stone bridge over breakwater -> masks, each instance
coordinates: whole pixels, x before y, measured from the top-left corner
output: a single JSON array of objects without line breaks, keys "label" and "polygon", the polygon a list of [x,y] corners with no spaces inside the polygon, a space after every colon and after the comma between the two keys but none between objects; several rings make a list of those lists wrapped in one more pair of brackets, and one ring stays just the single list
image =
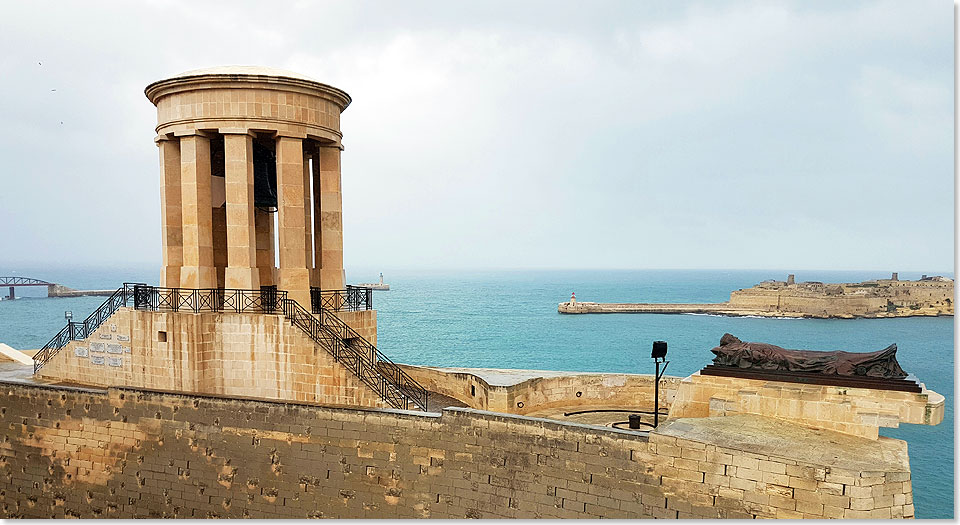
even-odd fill
[{"label": "stone bridge over breakwater", "polygon": [[108,296],[112,294],[114,290],[76,290],[57,283],[53,283],[33,278],[17,276],[0,276],[0,287],[9,287],[9,294],[2,299],[15,299],[15,287],[30,287],[43,286],[47,287],[48,297],[69,297],[92,296]]}]

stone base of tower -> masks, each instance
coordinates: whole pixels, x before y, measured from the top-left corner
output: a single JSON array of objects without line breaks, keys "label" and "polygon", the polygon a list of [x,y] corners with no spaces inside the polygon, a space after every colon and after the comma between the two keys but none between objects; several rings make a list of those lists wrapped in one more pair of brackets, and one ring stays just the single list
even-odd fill
[{"label": "stone base of tower", "polygon": [[[40,378],[75,384],[107,387],[118,386],[196,393],[370,407],[386,406],[379,395],[281,315],[226,313],[185,313],[144,311],[122,307],[86,339],[71,342],[46,363],[37,374]],[[375,343],[376,311],[344,312],[343,319],[365,337],[372,334],[371,343]]]},{"label": "stone base of tower", "polygon": [[376,310],[367,310],[363,311],[343,312],[337,312],[337,316],[357,332],[364,338],[375,346],[377,345],[377,314]]}]

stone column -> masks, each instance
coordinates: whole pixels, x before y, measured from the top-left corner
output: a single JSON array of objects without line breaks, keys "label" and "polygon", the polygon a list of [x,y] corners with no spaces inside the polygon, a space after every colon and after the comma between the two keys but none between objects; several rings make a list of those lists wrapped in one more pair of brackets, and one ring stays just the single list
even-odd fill
[{"label": "stone column", "polygon": [[303,169],[302,176],[303,174],[304,202],[304,243],[305,251],[304,255],[309,275],[310,286],[319,286],[319,279],[315,271],[313,237],[313,196],[311,190],[311,181],[312,177],[310,160],[316,158],[316,152],[311,150],[310,141],[304,141]]},{"label": "stone column", "polygon": [[306,220],[304,201],[303,139],[281,136],[276,140],[277,163],[279,243],[279,261],[278,290],[287,290],[289,299],[295,299],[303,308],[310,309],[310,276],[306,258],[305,231]]},{"label": "stone column", "polygon": [[225,274],[225,288],[246,289],[259,289],[260,281],[257,260],[257,243],[254,204],[253,137],[244,131],[242,134],[224,133],[227,245],[227,266]]},{"label": "stone column", "polygon": [[255,209],[254,213],[256,230],[256,261],[259,277],[260,286],[272,286],[277,284],[276,275],[275,237],[274,218],[272,213],[259,209]]},{"label": "stone column", "polygon": [[341,150],[339,145],[331,144],[319,147],[319,185],[320,203],[319,210],[320,216],[319,227],[316,232],[315,243],[320,270],[320,287],[326,290],[339,290],[345,288],[345,277],[343,264],[342,207],[340,156]]},{"label": "stone column", "polygon": [[320,207],[321,203],[321,180],[319,147],[315,146],[312,151],[313,161],[311,174],[313,183],[312,207],[313,225],[313,238],[312,242],[313,250],[314,267],[311,274],[311,285],[317,287],[322,287],[321,279],[322,257],[322,236],[321,211]]},{"label": "stone column", "polygon": [[162,137],[157,140],[159,149],[162,174],[161,179],[161,208],[162,254],[163,268],[160,281],[160,287],[179,287],[181,267],[183,262],[183,244],[181,202],[181,169],[180,146],[178,140]]},{"label": "stone column", "polygon": [[[225,283],[225,276],[227,264],[227,215],[225,206],[212,207],[213,254],[214,264],[216,275],[217,288],[226,288]],[[213,177],[212,180],[216,181],[219,177]]]},{"label": "stone column", "polygon": [[186,288],[213,288],[217,286],[217,277],[213,257],[213,233],[212,220],[210,140],[202,135],[188,135],[180,137],[183,243],[183,264],[180,276],[180,286]]}]

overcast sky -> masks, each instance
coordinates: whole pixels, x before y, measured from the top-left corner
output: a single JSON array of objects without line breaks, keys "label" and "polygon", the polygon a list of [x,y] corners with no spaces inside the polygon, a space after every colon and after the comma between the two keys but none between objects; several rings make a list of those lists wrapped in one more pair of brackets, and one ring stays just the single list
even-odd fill
[{"label": "overcast sky", "polygon": [[559,2],[205,2],[164,0],[148,2],[0,2],[0,264],[160,265],[159,163],[153,140],[157,113],[142,91],[148,83],[190,69],[220,65],[264,65],[297,71],[347,91],[354,101],[342,116],[345,261],[347,268],[683,268],[949,270],[953,269],[953,4],[945,1],[797,2]]}]

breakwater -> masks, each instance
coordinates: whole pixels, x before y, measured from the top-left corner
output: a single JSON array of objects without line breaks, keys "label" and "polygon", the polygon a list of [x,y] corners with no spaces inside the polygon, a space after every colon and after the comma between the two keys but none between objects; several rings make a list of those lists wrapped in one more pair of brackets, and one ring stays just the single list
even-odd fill
[{"label": "breakwater", "polygon": [[725,303],[705,303],[701,304],[691,303],[685,304],[659,303],[607,303],[585,302],[567,302],[558,304],[558,312],[568,314],[603,313],[638,313],[671,314],[697,313],[706,314],[743,316],[748,315],[762,315],[760,311],[742,308]]},{"label": "breakwater", "polygon": [[48,297],[72,297],[95,296],[110,296],[117,290],[77,290],[58,284],[52,284],[48,286]]}]

